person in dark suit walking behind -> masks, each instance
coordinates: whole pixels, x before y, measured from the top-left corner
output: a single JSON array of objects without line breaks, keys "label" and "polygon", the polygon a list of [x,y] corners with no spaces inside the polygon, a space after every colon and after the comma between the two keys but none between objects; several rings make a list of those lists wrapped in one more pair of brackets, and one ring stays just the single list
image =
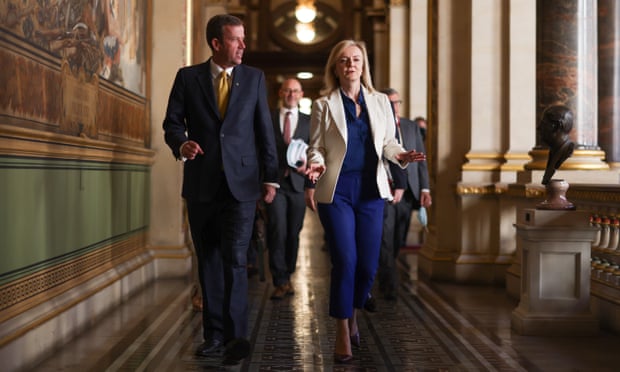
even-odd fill
[{"label": "person in dark suit walking behind", "polygon": [[224,362],[230,364],[237,363],[249,355],[251,346],[248,341],[248,302],[247,253],[252,233],[257,200],[262,196],[266,203],[272,202],[278,185],[278,164],[275,140],[268,106],[264,72],[241,63],[245,47],[244,25],[239,18],[229,15],[217,15],[210,19],[206,27],[206,38],[213,56],[204,63],[182,68],[178,71],[173,84],[163,125],[166,142],[176,157],[185,161],[182,194],[187,203],[189,225],[197,256],[199,278],[203,300],[203,342],[195,352],[200,356],[220,355],[224,350]]},{"label": "person in dark suit walking behind", "polygon": [[299,244],[299,235],[302,228],[306,209],[304,195],[306,161],[300,161],[294,168],[287,163],[287,150],[292,139],[301,139],[307,144],[309,140],[309,128],[310,116],[299,111],[298,106],[300,100],[303,96],[302,86],[297,79],[290,78],[283,82],[279,91],[279,96],[282,102],[282,107],[272,113],[273,125],[278,151],[280,171],[280,186],[272,203],[267,205],[267,243],[269,254],[269,263],[273,284],[275,288],[271,296],[272,300],[280,300],[286,296],[294,294],[294,289],[290,281],[290,277],[296,268]]},{"label": "person in dark suit walking behind", "polygon": [[[429,207],[432,202],[429,187],[429,178],[426,160],[422,161],[409,163],[404,170],[390,164],[390,172],[393,177],[392,191],[394,196],[393,200],[387,204],[384,213],[383,232],[378,273],[378,282],[380,291],[387,300],[397,300],[398,272],[396,268],[396,261],[401,247],[405,245],[411,219],[411,214],[414,209],[418,209],[422,206]],[[396,131],[395,135],[399,143],[407,150],[413,150],[425,153],[424,139],[418,124],[400,116],[400,107],[402,103],[398,92],[391,88],[381,91],[387,95],[392,105],[396,122]]]}]

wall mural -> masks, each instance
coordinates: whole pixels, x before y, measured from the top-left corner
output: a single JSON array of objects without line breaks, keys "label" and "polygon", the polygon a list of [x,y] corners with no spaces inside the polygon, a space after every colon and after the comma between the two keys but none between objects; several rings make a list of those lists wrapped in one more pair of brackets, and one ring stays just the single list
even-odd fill
[{"label": "wall mural", "polygon": [[0,0],[0,27],[66,61],[74,73],[82,71],[88,76],[97,75],[142,96],[145,95],[145,27],[146,0]]}]

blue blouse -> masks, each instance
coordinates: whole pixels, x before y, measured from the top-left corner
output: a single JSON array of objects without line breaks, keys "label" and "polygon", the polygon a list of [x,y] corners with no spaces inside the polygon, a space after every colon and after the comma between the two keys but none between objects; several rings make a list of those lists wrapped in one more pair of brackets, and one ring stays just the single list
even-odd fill
[{"label": "blue blouse", "polygon": [[344,106],[348,136],[347,149],[342,168],[341,173],[357,172],[362,174],[365,177],[376,177],[376,170],[378,159],[374,147],[372,135],[370,129],[370,124],[368,112],[362,91],[360,93],[357,102],[361,108],[361,112],[359,116],[356,115],[356,106],[354,101],[343,93],[342,90],[340,91]]}]

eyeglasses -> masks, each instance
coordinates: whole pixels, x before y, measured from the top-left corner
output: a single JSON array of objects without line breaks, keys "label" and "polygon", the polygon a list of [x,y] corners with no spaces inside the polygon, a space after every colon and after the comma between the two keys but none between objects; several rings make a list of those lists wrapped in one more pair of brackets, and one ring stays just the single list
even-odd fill
[{"label": "eyeglasses", "polygon": [[282,89],[281,92],[285,94],[291,94],[289,93],[297,94],[301,92],[301,90],[299,89]]}]

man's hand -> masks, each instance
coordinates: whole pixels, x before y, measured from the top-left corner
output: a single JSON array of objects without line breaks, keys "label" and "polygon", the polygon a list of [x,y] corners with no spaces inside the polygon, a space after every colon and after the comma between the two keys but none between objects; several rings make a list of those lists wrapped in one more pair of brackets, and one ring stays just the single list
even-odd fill
[{"label": "man's hand", "polygon": [[426,208],[429,207],[432,203],[432,199],[430,193],[431,192],[424,191],[422,193],[421,191],[420,201],[420,205]]},{"label": "man's hand", "polygon": [[393,199],[391,202],[391,204],[395,204],[399,203],[402,199],[404,193],[404,189],[394,189],[393,192]]},{"label": "man's hand", "polygon": [[199,144],[194,141],[190,140],[189,140],[183,144],[180,150],[181,156],[187,159],[188,160],[193,160],[198,154],[203,155],[204,153]]},{"label": "man's hand", "polygon": [[306,160],[304,159],[302,160],[301,160],[297,163],[296,172],[302,175],[305,175],[306,171]]},{"label": "man's hand", "polygon": [[313,211],[316,212],[317,208],[315,199],[314,198],[315,189],[311,188],[306,188],[304,194],[306,205],[309,208]]},{"label": "man's hand", "polygon": [[267,184],[263,184],[263,198],[264,202],[270,204],[274,200],[276,193],[276,187],[272,185]]}]

